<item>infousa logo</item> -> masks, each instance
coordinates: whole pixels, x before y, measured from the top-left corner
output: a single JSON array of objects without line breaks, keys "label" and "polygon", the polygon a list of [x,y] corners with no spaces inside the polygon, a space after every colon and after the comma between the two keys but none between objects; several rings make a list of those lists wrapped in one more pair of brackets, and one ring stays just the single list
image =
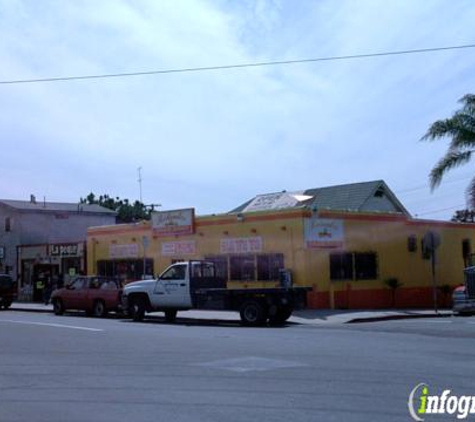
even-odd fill
[{"label": "infousa logo", "polygon": [[410,393],[408,403],[408,408],[412,418],[416,421],[420,422],[425,421],[425,415],[453,415],[460,420],[465,419],[470,415],[475,414],[475,396],[461,396],[451,395],[451,390],[446,389],[439,395],[429,395],[429,385],[420,382]]}]

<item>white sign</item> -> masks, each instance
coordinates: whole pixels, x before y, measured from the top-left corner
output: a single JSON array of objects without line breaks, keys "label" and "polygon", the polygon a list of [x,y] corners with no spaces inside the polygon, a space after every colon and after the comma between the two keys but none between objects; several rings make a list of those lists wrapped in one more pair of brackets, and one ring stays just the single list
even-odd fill
[{"label": "white sign", "polygon": [[193,239],[189,241],[165,242],[161,244],[161,254],[164,256],[173,256],[188,255],[192,255],[196,254],[196,243]]},{"label": "white sign", "polygon": [[139,248],[138,244],[134,243],[132,244],[124,244],[118,245],[114,244],[110,245],[109,251],[109,255],[111,259],[118,258],[134,258],[139,256]]},{"label": "white sign", "polygon": [[50,256],[79,256],[82,251],[80,251],[80,244],[53,244],[49,245],[49,252]]},{"label": "white sign", "polygon": [[344,235],[344,227],[343,220],[314,218],[308,218],[304,220],[304,232],[305,246],[308,248],[339,248],[343,247],[345,238]]},{"label": "white sign", "polygon": [[158,212],[152,212],[152,227],[156,235],[160,236],[183,235],[194,234],[194,209],[181,209],[183,210],[178,210]]},{"label": "white sign", "polygon": [[225,254],[240,253],[253,253],[262,252],[263,244],[262,237],[249,237],[247,238],[238,238],[222,239],[220,246],[220,252]]},{"label": "white sign", "polygon": [[296,191],[292,192],[282,192],[271,194],[265,194],[256,196],[251,202],[242,212],[260,211],[279,209],[295,207],[297,205],[301,202],[308,200],[312,198],[312,196],[304,195],[304,191]]}]

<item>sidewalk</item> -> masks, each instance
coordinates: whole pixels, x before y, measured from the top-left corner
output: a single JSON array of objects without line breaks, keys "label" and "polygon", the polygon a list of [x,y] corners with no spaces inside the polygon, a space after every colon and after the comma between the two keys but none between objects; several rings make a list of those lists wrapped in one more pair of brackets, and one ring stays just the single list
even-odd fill
[{"label": "sidewalk", "polygon": [[[452,311],[444,309],[437,314],[432,310],[423,310],[419,309],[409,310],[401,310],[397,309],[391,310],[321,310],[307,309],[305,310],[295,311],[288,322],[306,325],[322,325],[373,322],[402,319],[421,318],[436,318],[452,316]],[[210,320],[225,321],[240,321],[238,312],[226,311],[213,311],[191,310],[189,311],[183,311],[178,313],[178,318],[184,318]],[[52,313],[53,309],[52,305],[46,305],[38,303],[30,303],[14,302],[9,309],[15,311]],[[148,315],[157,316],[161,316],[164,314],[157,312]]]}]

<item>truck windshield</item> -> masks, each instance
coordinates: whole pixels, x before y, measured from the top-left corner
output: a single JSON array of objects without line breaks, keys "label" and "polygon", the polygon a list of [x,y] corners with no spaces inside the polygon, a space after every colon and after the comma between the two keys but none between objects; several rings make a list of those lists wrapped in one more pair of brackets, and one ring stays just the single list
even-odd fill
[{"label": "truck windshield", "polygon": [[187,268],[186,264],[178,264],[180,265],[175,265],[170,268],[164,273],[162,275],[160,278],[163,280],[181,280],[185,279],[186,275],[186,268]]}]

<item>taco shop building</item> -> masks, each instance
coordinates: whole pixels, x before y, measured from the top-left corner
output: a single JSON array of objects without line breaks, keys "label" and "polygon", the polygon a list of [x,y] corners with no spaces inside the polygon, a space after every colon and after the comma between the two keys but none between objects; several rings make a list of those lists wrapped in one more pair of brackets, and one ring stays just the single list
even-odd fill
[{"label": "taco shop building", "polygon": [[[444,305],[447,299],[448,286],[453,287],[463,282],[463,270],[471,254],[471,246],[475,240],[475,225],[413,219],[382,181],[317,189],[294,193],[283,193],[258,196],[227,214],[196,217],[192,209],[155,213],[151,221],[125,225],[93,227],[88,230],[87,250],[88,273],[118,276],[127,281],[158,274],[174,261],[205,258],[215,263],[220,274],[228,280],[228,288],[279,286],[283,272],[292,277],[293,284],[313,287],[308,296],[308,306],[314,308],[346,308],[431,307],[433,287],[431,260],[422,242],[428,232],[436,234],[441,242],[437,249],[436,280],[439,292],[439,305]],[[333,202],[339,196],[352,197],[360,195],[359,203],[367,204],[358,208],[341,210],[338,206],[329,207],[325,195],[329,194]],[[388,279],[397,279],[399,287],[392,289],[388,287]]]}]

